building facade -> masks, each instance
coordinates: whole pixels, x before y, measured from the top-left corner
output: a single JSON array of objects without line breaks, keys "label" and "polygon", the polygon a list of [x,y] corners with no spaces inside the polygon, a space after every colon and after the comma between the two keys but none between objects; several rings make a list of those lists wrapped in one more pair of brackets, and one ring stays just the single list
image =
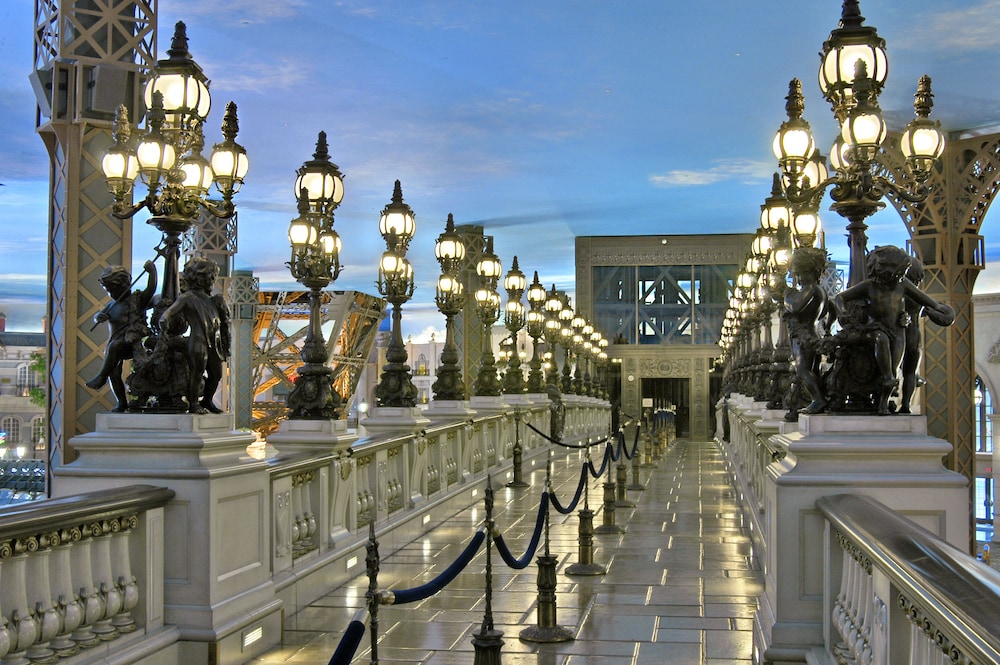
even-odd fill
[{"label": "building facade", "polygon": [[677,415],[677,434],[699,440],[711,438],[713,424],[710,406],[719,387],[713,376],[714,360],[719,354],[719,336],[734,282],[753,236],[749,234],[718,234],[712,235],[632,236],[585,236],[576,238],[576,289],[577,309],[614,343],[609,348],[609,356],[621,362],[621,410],[626,417],[641,415],[643,409],[673,407]]}]

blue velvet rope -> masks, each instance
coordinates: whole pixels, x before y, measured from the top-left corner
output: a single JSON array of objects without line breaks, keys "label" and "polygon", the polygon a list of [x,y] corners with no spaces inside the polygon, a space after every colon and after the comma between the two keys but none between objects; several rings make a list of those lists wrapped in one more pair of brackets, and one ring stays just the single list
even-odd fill
[{"label": "blue velvet rope", "polygon": [[609,437],[597,442],[578,444],[569,444],[553,438],[538,429],[530,423],[526,423],[527,427],[551,443],[570,449],[584,449],[608,441]]},{"label": "blue velvet rope", "polygon": [[586,464],[588,465],[591,474],[594,478],[598,478],[602,476],[607,468],[610,454],[610,446],[605,446],[604,452],[601,465],[600,470],[595,469],[592,460],[588,460]]},{"label": "blue velvet rope", "polygon": [[616,440],[613,446],[610,442],[608,445],[608,447],[611,452],[610,454],[611,460],[617,462],[620,458],[622,454],[622,443],[620,433]]},{"label": "blue velvet rope", "polygon": [[479,529],[465,549],[449,567],[434,579],[423,585],[409,589],[399,590],[392,590],[394,598],[392,604],[405,604],[422,600],[438,592],[446,586],[465,568],[475,555],[485,539],[485,530]]},{"label": "blue velvet rope", "polygon": [[587,466],[582,464],[579,482],[575,492],[575,495],[571,502],[568,506],[563,507],[558,500],[555,494],[550,495],[550,499],[554,508],[561,514],[567,514],[573,511],[577,505],[581,497],[587,478]]},{"label": "blue velvet rope", "polygon": [[[358,612],[348,626],[337,648],[328,663],[328,665],[350,665],[365,633],[366,625],[368,614],[366,609]],[[359,615],[363,617],[359,619]]]},{"label": "blue velvet rope", "polygon": [[535,529],[527,550],[523,556],[519,559],[514,557],[505,543],[501,534],[497,533],[493,535],[493,540],[501,557],[508,566],[514,569],[523,569],[529,564],[537,548],[544,523],[544,518],[546,513],[549,500],[549,496],[548,492],[543,492],[540,503],[536,521]]}]

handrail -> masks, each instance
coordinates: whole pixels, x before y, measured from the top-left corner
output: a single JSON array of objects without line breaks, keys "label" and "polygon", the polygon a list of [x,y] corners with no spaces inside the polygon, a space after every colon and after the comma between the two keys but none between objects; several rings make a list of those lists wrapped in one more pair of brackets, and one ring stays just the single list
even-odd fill
[{"label": "handrail", "polygon": [[815,504],[829,522],[847,538],[885,574],[902,594],[899,603],[918,608],[931,629],[937,631],[972,662],[1000,662],[1000,574],[870,497],[850,493],[820,498]]},{"label": "handrail", "polygon": [[126,487],[104,490],[28,503],[12,505],[0,512],[0,538],[7,539],[43,532],[55,527],[79,521],[92,521],[124,512],[140,512],[163,506],[175,496],[175,492],[168,488],[145,485],[136,485]]}]

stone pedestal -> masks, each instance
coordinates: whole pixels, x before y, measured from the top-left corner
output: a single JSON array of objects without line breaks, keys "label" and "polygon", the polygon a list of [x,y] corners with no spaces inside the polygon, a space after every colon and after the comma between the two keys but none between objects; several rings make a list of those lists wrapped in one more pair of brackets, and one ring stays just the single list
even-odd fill
[{"label": "stone pedestal", "polygon": [[285,419],[280,422],[278,430],[267,437],[267,441],[282,453],[310,452],[315,453],[341,452],[349,449],[358,438],[356,431],[348,431],[346,420],[312,419]]},{"label": "stone pedestal", "polygon": [[425,428],[431,423],[430,419],[424,416],[422,410],[416,407],[373,407],[370,411],[369,417],[363,420],[361,424],[371,436],[378,437],[413,434]]},{"label": "stone pedestal", "polygon": [[[63,496],[100,489],[146,484],[171,488],[177,495],[165,508],[164,622],[180,628],[182,661],[194,664],[242,662],[281,640],[281,602],[277,597],[270,573],[269,496],[268,463],[251,458],[245,449],[256,440],[252,433],[235,430],[232,414],[98,414],[94,432],[74,437],[69,443],[80,455],[73,463],[54,470],[53,494]],[[244,647],[244,637],[260,629],[260,639]]]},{"label": "stone pedestal", "polygon": [[503,396],[472,396],[470,399],[470,405],[477,413],[484,414],[494,413],[507,410],[507,406]]},{"label": "stone pedestal", "polygon": [[502,397],[504,403],[511,407],[517,407],[526,410],[531,408],[536,403],[532,396],[526,393],[515,393],[513,394],[504,394]]},{"label": "stone pedestal", "polygon": [[457,421],[470,419],[476,415],[476,411],[471,408],[469,400],[432,400],[428,409],[423,411],[423,415],[431,420],[436,422],[445,421]]},{"label": "stone pedestal", "polygon": [[804,662],[806,651],[824,643],[823,576],[825,520],[814,505],[820,497],[851,492],[870,496],[962,549],[968,544],[968,491],[965,477],[944,468],[941,458],[951,450],[950,443],[927,435],[925,415],[862,416],[834,415],[801,415],[795,432],[774,435],[770,441],[787,449],[787,456],[767,467],[764,520],[767,546],[765,556],[765,592],[754,620],[754,642],[765,660],[775,663]]}]

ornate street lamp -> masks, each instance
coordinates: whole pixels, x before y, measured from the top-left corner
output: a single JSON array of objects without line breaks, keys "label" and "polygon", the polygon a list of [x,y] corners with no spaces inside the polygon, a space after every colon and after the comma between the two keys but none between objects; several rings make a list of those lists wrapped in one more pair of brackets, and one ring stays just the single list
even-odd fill
[{"label": "ornate street lamp", "polygon": [[573,332],[572,322],[575,316],[568,295],[563,294],[563,307],[559,314],[560,322],[560,343],[564,350],[563,361],[561,391],[566,394],[575,394],[573,379],[573,373],[571,369],[573,346]]},{"label": "ornate street lamp", "polygon": [[453,400],[460,401],[466,399],[466,388],[462,378],[457,345],[454,340],[454,317],[462,311],[464,304],[464,288],[459,276],[459,269],[466,254],[465,246],[455,228],[453,216],[450,212],[446,222],[446,229],[438,238],[435,245],[435,255],[441,267],[441,273],[436,286],[435,301],[439,310],[446,318],[446,336],[436,380],[432,386],[435,400]]},{"label": "ornate street lamp", "polygon": [[474,395],[479,396],[500,396],[501,386],[498,376],[492,348],[491,332],[493,324],[498,320],[500,311],[500,297],[496,290],[503,266],[493,250],[493,237],[487,237],[485,249],[475,268],[480,279],[480,288],[475,292],[476,309],[483,326],[483,345],[480,366],[474,386]]},{"label": "ornate street lamp", "polygon": [[[106,151],[101,164],[107,185],[114,198],[112,213],[117,219],[129,219],[145,208],[152,214],[148,222],[163,234],[157,253],[165,258],[161,296],[156,299],[151,320],[152,334],[145,344],[147,349],[166,342],[160,326],[161,317],[180,295],[178,262],[182,235],[194,225],[201,209],[223,220],[235,214],[233,197],[242,185],[249,165],[245,149],[234,141],[238,132],[237,106],[231,102],[227,104],[222,124],[223,141],[214,145],[209,160],[202,156],[205,141],[202,129],[211,105],[207,78],[189,53],[185,24],[177,22],[167,58],[158,62],[145,86],[146,130],[133,142],[127,107],[118,107],[113,128],[114,144]],[[184,397],[191,401],[189,383],[176,363],[171,363],[165,351],[141,356],[136,352],[129,386],[137,400],[129,407],[142,410],[148,407],[160,411],[199,410],[196,404],[185,404]],[[147,187],[147,194],[136,204],[132,203],[134,186],[137,179]],[[209,190],[214,183],[222,201],[209,200]],[[196,373],[199,363],[188,359]]]},{"label": "ornate street lamp", "polygon": [[553,283],[545,302],[545,336],[549,367],[546,376],[546,386],[553,386],[557,391],[559,388],[559,371],[557,355],[557,351],[561,336],[562,323],[560,314],[565,304]]},{"label": "ornate street lamp", "polygon": [[603,399],[607,400],[609,396],[609,388],[608,384],[609,378],[608,366],[609,358],[606,349],[609,345],[609,341],[605,337],[601,336],[598,343],[601,374],[600,383],[600,392],[598,396]]},{"label": "ornate street lamp", "polygon": [[529,306],[527,314],[527,331],[532,340],[532,358],[529,365],[527,392],[532,393],[540,393],[544,391],[544,379],[542,371],[542,362],[539,353],[539,340],[545,332],[546,319],[544,309],[547,297],[546,291],[540,282],[537,271],[535,270],[532,283],[528,288],[526,296]]},{"label": "ornate street lamp", "polygon": [[527,284],[524,273],[519,269],[517,255],[512,258],[512,266],[505,276],[503,283],[507,296],[507,304],[505,308],[504,319],[505,328],[510,332],[512,346],[507,371],[504,378],[503,392],[507,394],[524,394],[524,381],[517,341],[518,333],[525,325],[525,309],[521,299]]},{"label": "ornate street lamp", "polygon": [[920,78],[914,104],[917,118],[908,124],[901,137],[900,144],[912,182],[895,182],[882,175],[878,159],[887,131],[878,103],[888,70],[884,42],[873,27],[864,26],[857,0],[844,0],[840,25],[823,45],[819,78],[821,89],[841,127],[840,136],[832,151],[831,160],[835,174],[818,181],[810,180],[806,173],[807,164],[814,154],[814,143],[808,123],[802,119],[804,104],[800,80],[794,79],[790,82],[786,108],[788,116],[776,135],[773,148],[784,173],[786,197],[797,214],[831,186],[832,209],[848,220],[850,267],[848,287],[866,279],[867,218],[884,207],[883,196],[889,194],[912,204],[926,200],[929,192],[925,184],[931,167],[943,151],[945,141],[938,122],[929,120],[932,105],[931,80],[925,75]]},{"label": "ornate street lamp", "polygon": [[296,192],[298,216],[290,222],[288,234],[291,247],[291,258],[287,265],[293,277],[309,290],[309,327],[300,355],[304,364],[298,368],[294,387],[287,397],[290,419],[339,419],[343,397],[337,393],[332,384],[332,370],[327,364],[329,353],[322,331],[321,305],[322,301],[321,291],[339,276],[341,268],[339,257],[341,246],[339,235],[333,230],[334,218],[333,212],[343,198],[343,175],[330,160],[325,132],[320,131],[313,159],[308,161],[297,171]]},{"label": "ornate street lamp", "polygon": [[412,266],[405,257],[408,246],[415,233],[415,222],[413,212],[403,200],[400,181],[396,179],[392,199],[382,211],[379,224],[379,230],[388,247],[381,257],[376,285],[380,294],[384,296],[392,306],[392,323],[390,340],[386,353],[386,363],[374,392],[379,407],[415,407],[418,391],[412,381],[407,361],[407,355],[401,332],[401,307],[413,294],[415,286]]},{"label": "ornate street lamp", "polygon": [[914,104],[916,118],[907,125],[898,142],[905,161],[902,173],[891,170],[883,159],[887,130],[878,102],[888,71],[884,42],[873,27],[864,26],[857,0],[844,0],[840,27],[832,31],[821,52],[820,86],[840,126],[839,136],[831,150],[832,175],[807,174],[808,161],[815,154],[810,126],[801,117],[805,107],[799,79],[791,80],[786,103],[787,119],[778,130],[773,148],[784,175],[785,194],[796,216],[792,229],[805,245],[814,233],[804,228],[810,220],[800,214],[816,212],[818,199],[830,187],[831,209],[846,219],[850,256],[848,290],[853,294],[839,311],[841,329],[835,336],[836,352],[829,354],[832,366],[823,396],[813,396],[814,402],[832,410],[889,413],[888,402],[897,368],[887,368],[873,352],[868,316],[874,309],[866,311],[868,298],[859,298],[856,286],[867,281],[867,218],[885,207],[884,196],[911,206],[923,203],[930,193],[926,183],[933,165],[943,152],[945,141],[938,122],[929,120],[932,107],[931,81],[926,75],[919,79]]}]

